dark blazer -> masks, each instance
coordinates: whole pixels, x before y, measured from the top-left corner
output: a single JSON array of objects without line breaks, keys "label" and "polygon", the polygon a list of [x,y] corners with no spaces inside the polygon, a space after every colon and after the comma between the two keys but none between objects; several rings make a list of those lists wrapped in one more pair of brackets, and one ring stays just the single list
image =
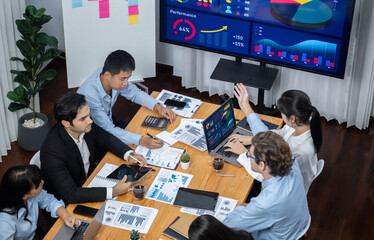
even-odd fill
[{"label": "dark blazer", "polygon": [[49,132],[41,148],[40,153],[41,167],[42,177],[44,181],[44,189],[53,194],[59,199],[63,199],[65,203],[79,203],[105,201],[106,197],[106,187],[82,188],[82,186],[93,171],[106,152],[110,152],[122,159],[124,155],[130,148],[117,138],[93,123],[90,132],[85,134],[84,138],[87,144],[90,154],[90,164],[87,177],[86,176],[81,155],[79,150],[75,142],[67,132],[61,123],[57,123]]}]

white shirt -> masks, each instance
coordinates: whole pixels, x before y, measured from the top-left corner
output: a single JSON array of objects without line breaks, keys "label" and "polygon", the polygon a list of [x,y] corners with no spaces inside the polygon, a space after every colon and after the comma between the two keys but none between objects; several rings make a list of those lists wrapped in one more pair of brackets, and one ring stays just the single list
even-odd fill
[{"label": "white shirt", "polygon": [[300,135],[296,136],[291,135],[295,132],[295,129],[286,125],[281,129],[272,131],[282,136],[289,145],[291,150],[297,161],[301,171],[304,183],[304,187],[306,192],[307,192],[313,180],[313,179],[317,172],[317,162],[318,160],[310,130],[307,131]]},{"label": "white shirt", "polygon": [[[300,168],[304,183],[304,187],[306,192],[307,192],[312,181],[317,172],[317,163],[318,159],[311,134],[309,130],[302,134],[298,136],[293,136],[295,129],[285,125],[282,129],[278,130],[271,130],[274,132],[282,136],[289,145],[291,150],[297,161]],[[259,132],[267,131],[268,127],[262,122],[258,114],[252,113],[247,117],[247,121],[251,128],[254,136]]]},{"label": "white shirt", "polygon": [[[90,164],[89,160],[90,154],[87,144],[84,138],[85,133],[82,133],[79,137],[79,139],[78,140],[69,134],[70,136],[76,144],[80,152],[85,170],[86,178],[89,176],[87,176]],[[112,199],[113,197],[113,188],[107,187],[106,195],[106,199]],[[127,153],[132,151],[130,151],[129,151],[125,153],[125,156],[129,154]]]}]

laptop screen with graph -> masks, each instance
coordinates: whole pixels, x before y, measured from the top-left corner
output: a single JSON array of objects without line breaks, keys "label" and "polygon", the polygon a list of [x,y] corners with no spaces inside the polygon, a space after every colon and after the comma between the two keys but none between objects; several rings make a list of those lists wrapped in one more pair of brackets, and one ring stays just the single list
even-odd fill
[{"label": "laptop screen with graph", "polygon": [[236,125],[234,113],[232,101],[233,100],[229,99],[223,104],[212,114],[203,122],[205,134],[207,142],[208,151],[212,150],[220,143],[230,135],[232,131],[236,128]]}]

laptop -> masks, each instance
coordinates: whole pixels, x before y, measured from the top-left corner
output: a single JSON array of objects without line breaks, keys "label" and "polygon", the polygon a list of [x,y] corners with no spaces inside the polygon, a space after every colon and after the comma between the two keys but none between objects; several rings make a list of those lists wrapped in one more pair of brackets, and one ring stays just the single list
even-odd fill
[{"label": "laptop", "polygon": [[54,240],[61,240],[78,239],[89,240],[94,239],[102,225],[104,214],[105,209],[106,201],[105,201],[94,217],[92,221],[90,222],[80,219],[79,220],[81,221],[81,225],[75,230],[74,230],[63,224],[53,239]]},{"label": "laptop", "polygon": [[227,162],[235,165],[241,168],[241,164],[237,161],[238,155],[234,153],[230,152],[225,152],[223,147],[226,143],[231,135],[235,134],[248,135],[252,135],[252,134],[239,128],[237,128],[232,101],[233,100],[229,99],[224,103],[213,113],[207,118],[203,122],[204,132],[207,144],[208,153],[214,156],[223,158]]}]

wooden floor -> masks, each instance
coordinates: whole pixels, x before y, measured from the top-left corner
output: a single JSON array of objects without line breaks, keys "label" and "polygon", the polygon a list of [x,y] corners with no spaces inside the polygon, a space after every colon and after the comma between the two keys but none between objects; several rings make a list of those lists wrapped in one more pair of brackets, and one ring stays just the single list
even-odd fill
[{"label": "wooden floor", "polygon": [[[312,218],[311,226],[308,232],[308,239],[374,239],[374,120],[371,119],[370,129],[361,131],[354,127],[346,128],[345,124],[339,124],[335,121],[327,121],[322,118],[324,142],[319,157],[325,160],[325,166],[321,174],[312,184],[308,194],[309,207]],[[180,78],[172,75],[171,69],[162,65],[157,65],[157,77],[146,79],[145,85],[149,87],[150,92],[165,89],[201,99],[213,103],[221,103],[218,95],[209,97],[208,93],[201,93],[195,89],[186,89],[181,86]],[[50,124],[54,124],[53,113],[53,102],[59,96],[69,91],[76,91],[76,89],[67,89],[66,65],[64,61],[59,60],[52,63],[47,67],[54,67],[59,73],[50,85],[40,94],[41,104],[41,112],[48,116]],[[2,157],[3,161],[0,165],[0,178],[9,167],[20,164],[27,164],[34,153],[25,151],[19,148],[17,142],[13,142],[11,151],[8,151],[8,156]],[[114,108],[114,114],[123,119],[129,121],[139,108],[139,107],[121,97],[117,102]]]}]

